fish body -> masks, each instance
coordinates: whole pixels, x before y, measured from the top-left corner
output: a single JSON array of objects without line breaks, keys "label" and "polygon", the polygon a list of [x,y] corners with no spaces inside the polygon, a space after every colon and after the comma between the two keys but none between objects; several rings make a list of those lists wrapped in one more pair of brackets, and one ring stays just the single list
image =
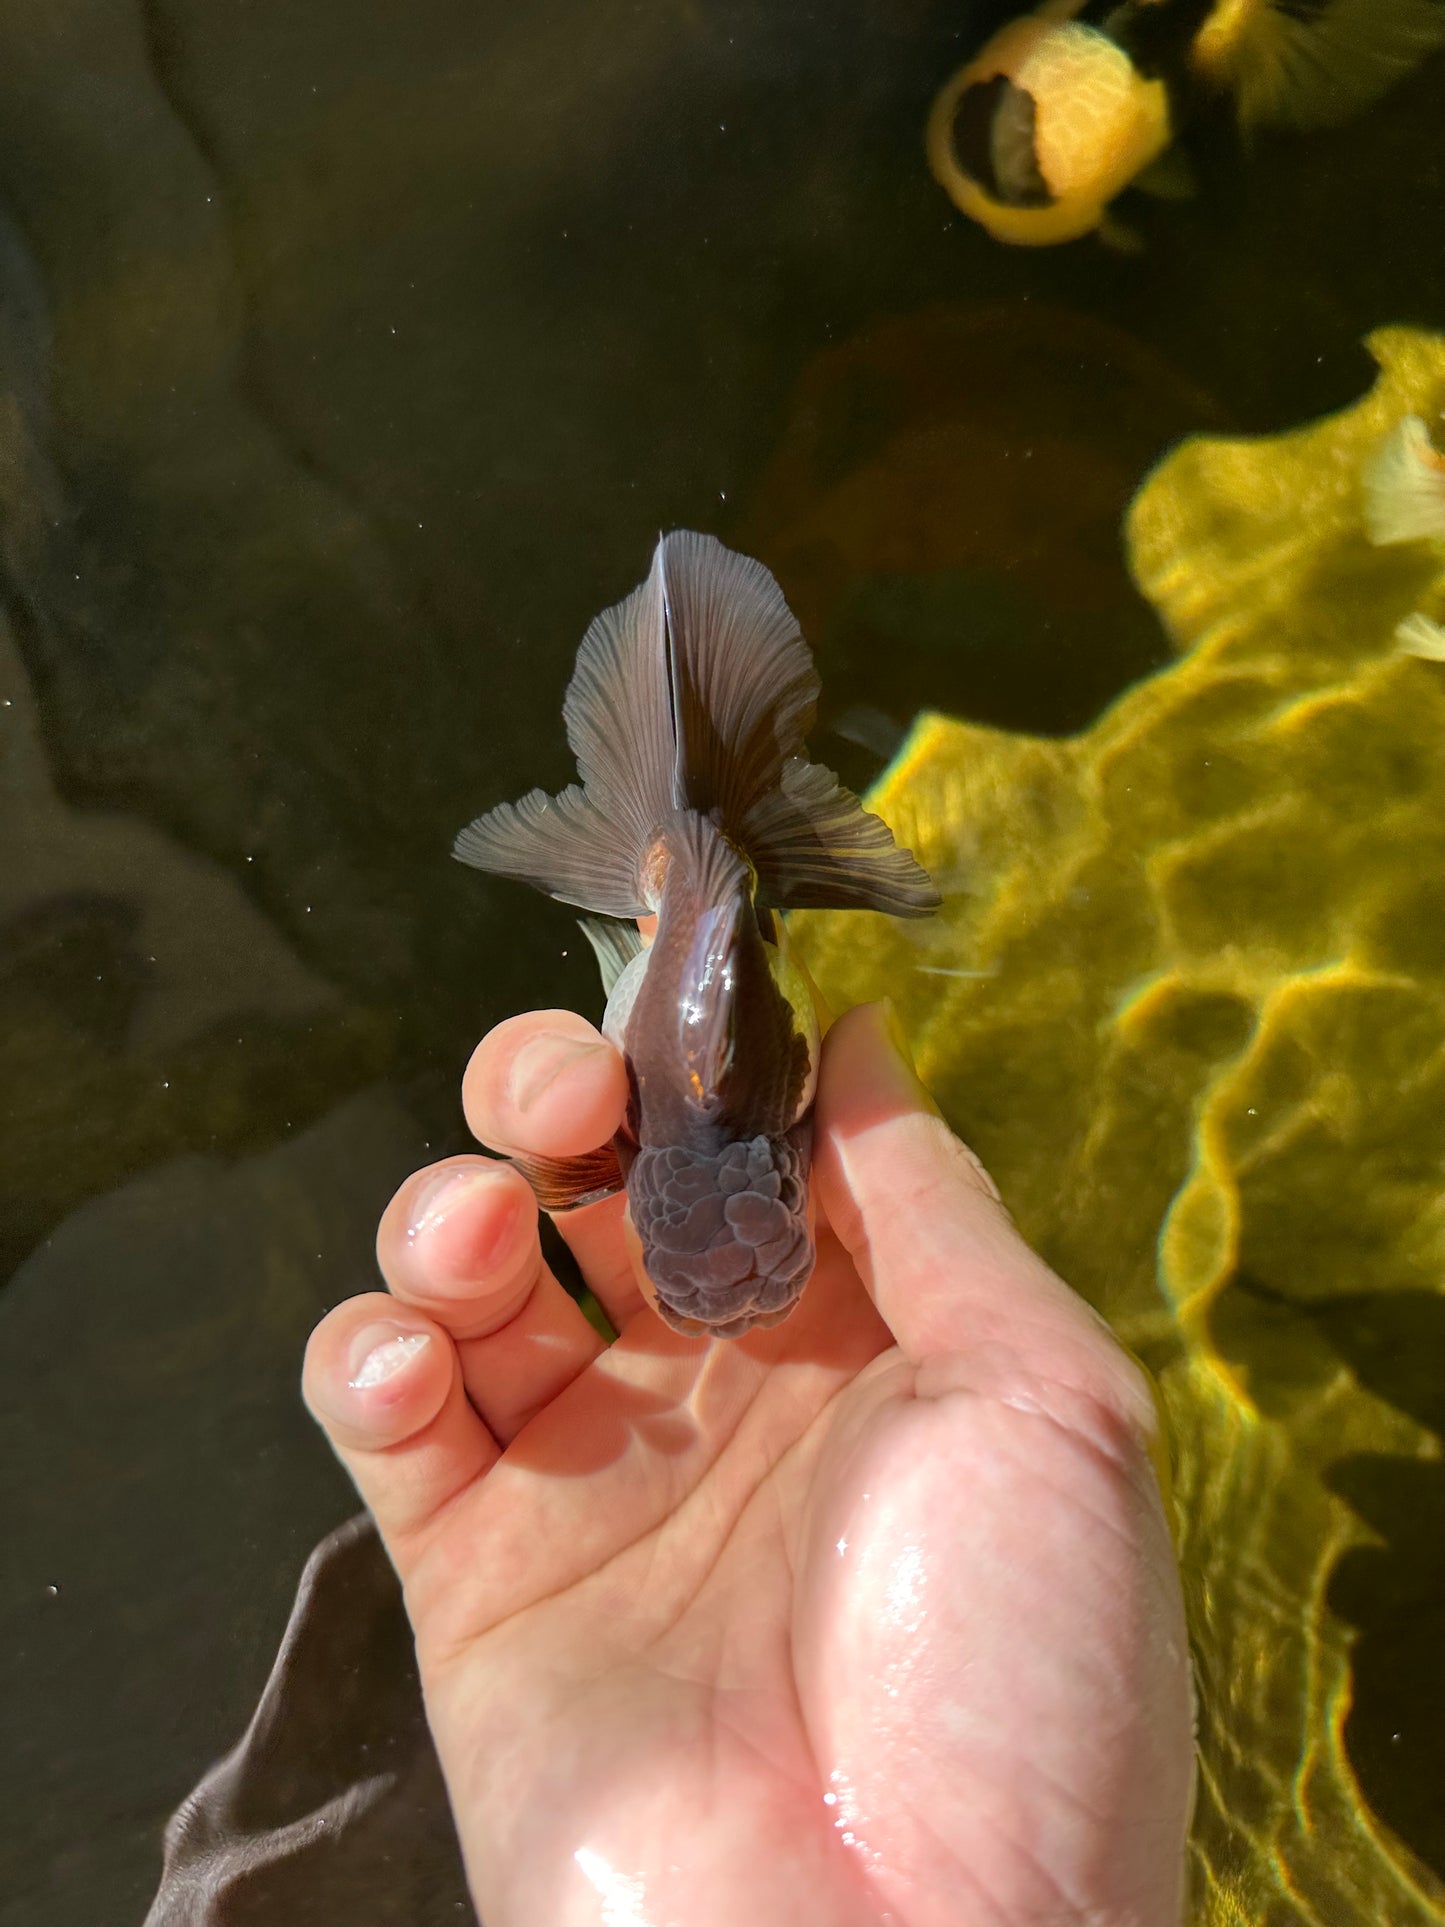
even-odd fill
[{"label": "fish body", "polygon": [[[552,798],[539,791],[481,817],[458,837],[455,854],[478,867],[518,878],[595,914],[584,926],[598,954],[609,998],[602,1029],[622,1052],[629,1074],[628,1116],[610,1148],[580,1161],[518,1160],[545,1205],[556,1210],[626,1188],[629,1216],[660,1314],[677,1329],[731,1337],[781,1320],[796,1304],[814,1264],[808,1170],[820,1031],[809,986],[790,956],[778,910],[790,906],[867,907],[904,915],[927,915],[939,901],[923,869],[830,773],[807,760],[802,743],[819,693],[810,655],[775,581],[760,565],[703,536],[678,532],[659,541],[647,582],[588,630],[563,711],[583,782]],[[657,917],[649,946],[624,919]]]},{"label": "fish body", "polygon": [[1243,130],[1270,125],[1307,129],[1339,124],[1368,107],[1404,74],[1445,43],[1445,0],[1122,0],[1056,0],[1005,27],[939,92],[928,121],[927,146],[932,171],[957,205],[999,241],[1042,246],[1106,229],[1108,203],[1130,183],[1146,184],[1179,130],[1210,96],[1230,95]]}]

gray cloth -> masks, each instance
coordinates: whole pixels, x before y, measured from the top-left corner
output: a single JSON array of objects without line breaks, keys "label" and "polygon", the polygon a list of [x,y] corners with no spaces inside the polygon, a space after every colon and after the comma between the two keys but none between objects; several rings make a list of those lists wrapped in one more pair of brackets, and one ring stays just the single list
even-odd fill
[{"label": "gray cloth", "polygon": [[280,1650],[256,1712],[238,1745],[209,1771],[166,1828],[164,1874],[144,1927],[314,1927],[474,1927],[477,1918],[469,1900],[447,1798],[427,1726],[399,1585],[368,1516],[360,1514],[323,1538],[307,1562]]}]

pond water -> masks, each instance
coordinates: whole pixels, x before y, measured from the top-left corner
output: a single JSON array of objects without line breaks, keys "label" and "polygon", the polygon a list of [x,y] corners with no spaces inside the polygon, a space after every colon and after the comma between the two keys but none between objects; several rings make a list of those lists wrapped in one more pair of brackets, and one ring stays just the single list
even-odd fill
[{"label": "pond water", "polygon": [[[1445,331],[1445,59],[1404,81],[1381,109],[1326,137],[1201,141],[1195,199],[1129,203],[1143,248],[1006,249],[957,215],[926,172],[921,131],[936,88],[1008,8],[860,0],[820,9],[698,0],[499,5],[58,0],[0,28],[0,1217],[0,1461],[5,1465],[0,1925],[141,1920],[156,1882],[162,1821],[243,1723],[266,1675],[307,1548],[355,1504],[296,1393],[301,1345],[323,1309],[373,1281],[373,1224],[393,1185],[415,1164],[465,1147],[458,1074],[485,1026],[530,1005],[600,1006],[593,963],[566,910],[450,862],[452,834],[486,805],[571,776],[557,713],[577,641],[591,616],[639,580],[659,528],[710,529],[775,567],[816,651],[825,689],[814,750],[862,788],[921,709],[1049,739],[1081,734],[1176,652],[1127,568],[1122,518],[1149,470],[1182,435],[1275,434],[1356,401],[1376,376],[1362,338],[1384,323]],[[1338,1484],[1388,1550],[1319,1558],[1312,1593],[1284,1602],[1303,1646],[1325,1612],[1360,1631],[1352,1693],[1333,1701],[1365,1825],[1409,1861],[1415,1921],[1445,1917],[1441,1653],[1445,1638],[1438,1474],[1413,1499],[1355,1466]],[[1423,1292],[1402,1312],[1319,1317],[1308,1340],[1349,1371],[1441,1447],[1445,1301]],[[1201,1880],[1201,1920],[1364,1920],[1351,1881],[1231,1912],[1231,1869]],[[1234,1304],[1253,1332],[1215,1330],[1222,1353],[1249,1347],[1277,1310],[1270,1278]],[[1263,1775],[1238,1826],[1263,1838],[1300,1787]],[[1239,1494],[1241,1534],[1269,1493]],[[1288,1320],[1276,1380],[1291,1382]]]}]

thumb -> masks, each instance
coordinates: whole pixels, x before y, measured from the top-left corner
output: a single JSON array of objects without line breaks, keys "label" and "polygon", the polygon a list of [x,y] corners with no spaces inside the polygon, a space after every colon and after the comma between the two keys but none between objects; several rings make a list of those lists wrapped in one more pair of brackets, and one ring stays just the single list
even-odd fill
[{"label": "thumb", "polygon": [[972,1388],[1009,1396],[1013,1387],[1053,1384],[1110,1407],[1146,1438],[1155,1431],[1156,1414],[1146,1382],[1096,1313],[1064,1283],[1020,1237],[979,1159],[952,1133],[914,1070],[891,1006],[875,1004],[851,1010],[833,1026],[824,1045],[816,1110],[818,1187],[830,1225],[853,1259],[880,1313],[905,1354],[917,1365],[941,1355],[962,1356]]}]

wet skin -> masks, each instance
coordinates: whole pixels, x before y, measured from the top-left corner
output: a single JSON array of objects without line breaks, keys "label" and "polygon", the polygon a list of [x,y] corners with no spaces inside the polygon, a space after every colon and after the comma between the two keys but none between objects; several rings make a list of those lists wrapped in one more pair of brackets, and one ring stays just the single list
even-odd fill
[{"label": "wet skin", "polygon": [[[731,1343],[668,1331],[639,1294],[617,1199],[563,1217],[561,1227],[621,1337],[607,1348],[541,1261],[531,1191],[508,1166],[463,1156],[411,1178],[384,1214],[377,1249],[390,1292],[349,1300],[319,1325],[307,1353],[305,1395],[376,1517],[405,1587],[429,1708],[479,1911],[489,1927],[850,1927],[866,1922],[911,1927],[1173,1927],[1180,1920],[1183,1843],[1193,1766],[1188,1660],[1176,1568],[1149,1452],[1156,1418],[1146,1384],[1098,1320],[1019,1239],[976,1163],[938,1117],[873,1007],[836,1024],[824,1049],[817,1110],[818,1268],[789,1320]],[[580,1017],[542,1011],[504,1023],[480,1044],[464,1079],[467,1118],[483,1143],[557,1157],[588,1151],[615,1129],[627,1097],[621,1060]]]}]

